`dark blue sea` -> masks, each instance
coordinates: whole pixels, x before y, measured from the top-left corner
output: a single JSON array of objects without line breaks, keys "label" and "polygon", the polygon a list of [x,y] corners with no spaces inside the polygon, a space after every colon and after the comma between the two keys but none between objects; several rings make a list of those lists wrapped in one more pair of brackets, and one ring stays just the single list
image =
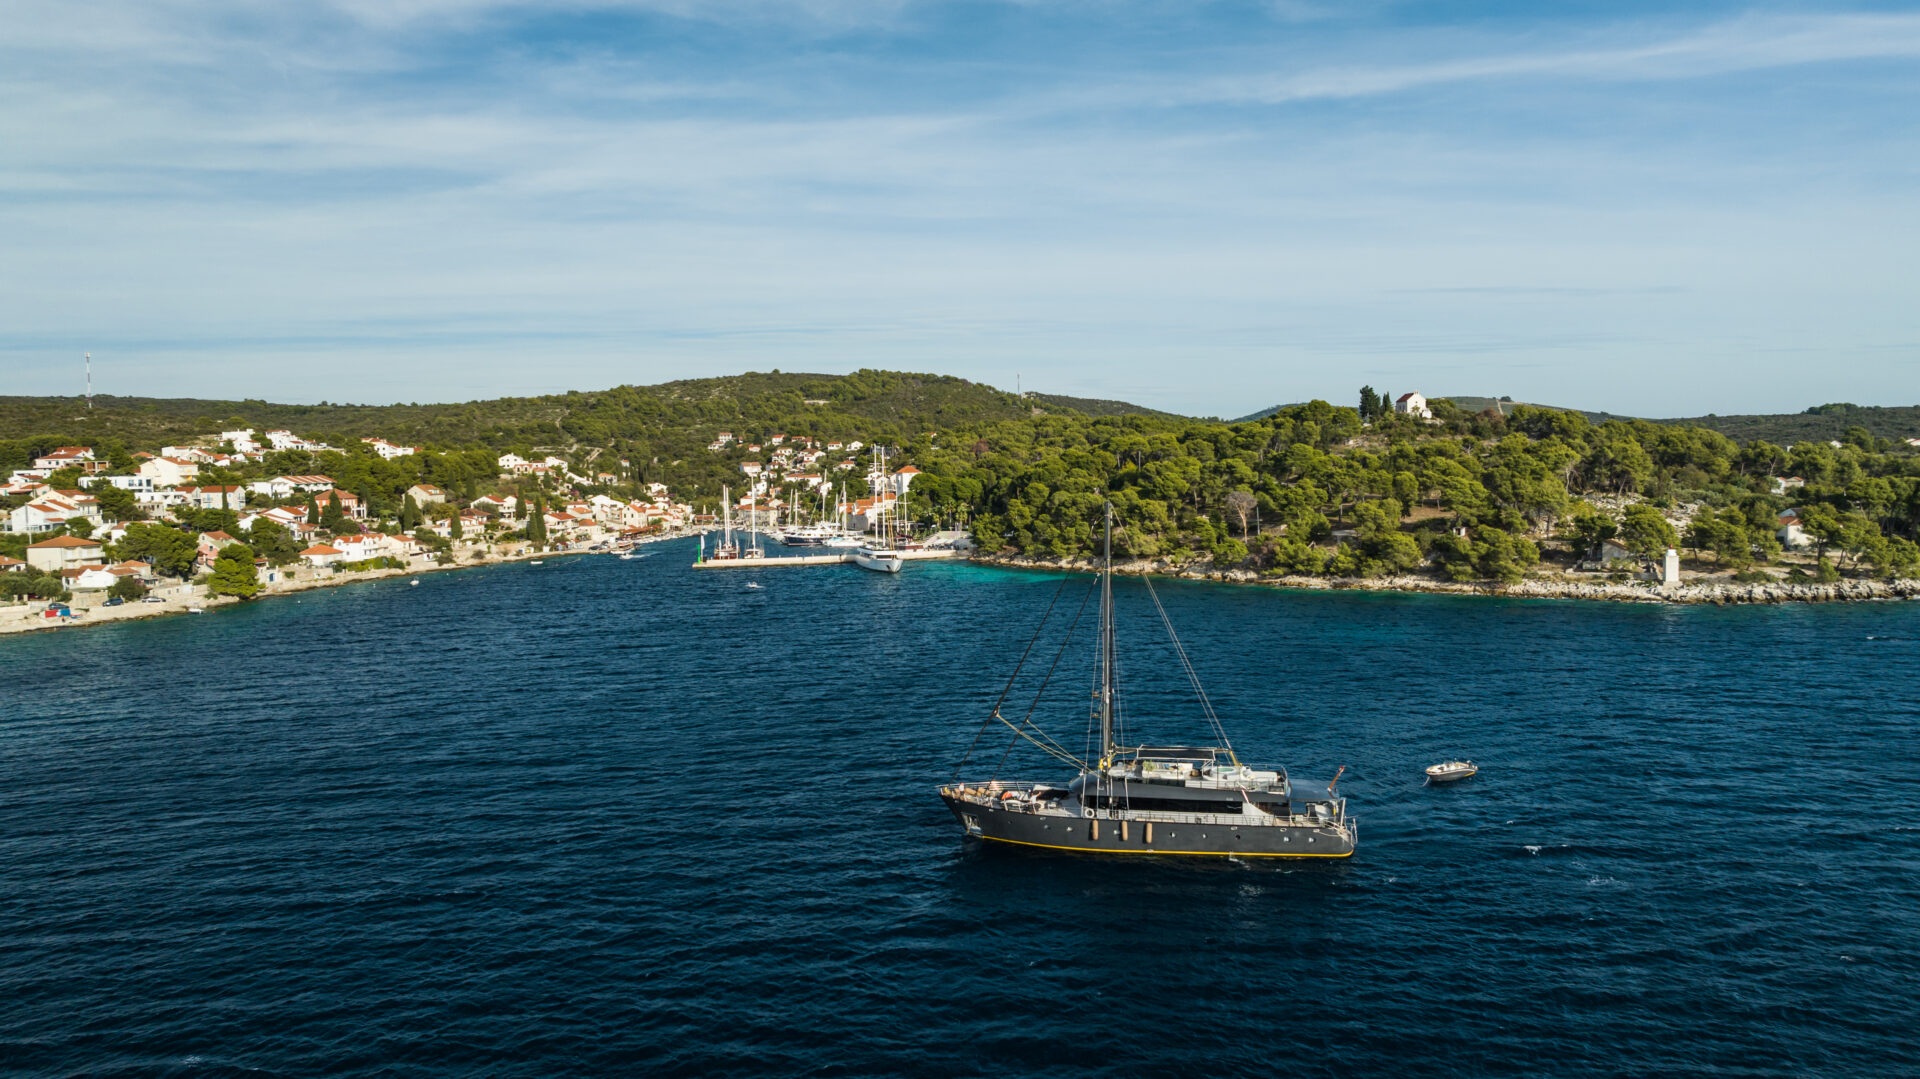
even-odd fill
[{"label": "dark blue sea", "polygon": [[[1871,1076],[1920,1074],[1920,604],[1691,608],[1160,585],[1160,594],[1243,757],[1322,784],[1336,772],[1361,825],[1359,853],[1336,864],[1147,863],[974,849],[937,799],[1051,601],[1059,600],[1004,708],[1080,745],[1093,672],[1088,613],[1064,640],[1089,579],[931,563],[889,577],[849,568],[692,573],[685,542],[636,561],[572,557],[364,584],[190,616],[0,639],[0,1072],[26,1076],[766,1076],[1556,1075]],[[1206,735],[1140,584],[1116,585],[1130,729],[1168,740]],[[1481,776],[1454,788],[1424,788],[1421,767],[1458,754],[1480,762]],[[1015,749],[1002,776],[1067,779],[1038,754]],[[1007,743],[989,731],[964,777],[993,775]]]}]

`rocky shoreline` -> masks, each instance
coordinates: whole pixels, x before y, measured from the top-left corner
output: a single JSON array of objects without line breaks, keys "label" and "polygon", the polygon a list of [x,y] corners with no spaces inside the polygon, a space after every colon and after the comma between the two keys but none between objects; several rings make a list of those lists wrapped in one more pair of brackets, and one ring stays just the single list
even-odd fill
[{"label": "rocky shoreline", "polygon": [[[1118,574],[1314,590],[1352,590],[1647,603],[1712,604],[1795,603],[1920,599],[1920,580],[1908,579],[1893,581],[1849,580],[1826,584],[1777,581],[1749,584],[1710,579],[1665,586],[1646,582],[1614,582],[1533,576],[1511,586],[1485,582],[1458,582],[1435,577],[1404,575],[1379,578],[1333,578],[1267,575],[1254,570],[1174,565],[1162,560],[1133,560],[1114,564]],[[973,562],[1010,568],[1051,571],[1090,572],[1098,567],[1094,559],[1057,559],[975,553]]]},{"label": "rocky shoreline", "polygon": [[[199,593],[170,599],[160,604],[130,603],[114,607],[87,608],[81,618],[52,620],[39,617],[36,607],[25,605],[0,611],[0,634],[48,632],[134,620],[188,614],[191,608],[206,610],[368,581],[544,559],[565,558],[598,553],[585,550],[539,552],[522,546],[509,550],[487,550],[476,547],[468,550],[467,559],[445,564],[429,562],[400,569],[390,568],[307,576],[266,586],[250,600]],[[664,542],[704,533],[704,528],[644,538],[636,545]]]}]

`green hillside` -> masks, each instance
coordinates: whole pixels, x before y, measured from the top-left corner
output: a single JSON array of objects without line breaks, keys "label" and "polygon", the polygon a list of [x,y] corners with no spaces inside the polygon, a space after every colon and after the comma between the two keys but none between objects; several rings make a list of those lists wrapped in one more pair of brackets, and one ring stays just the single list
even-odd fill
[{"label": "green hillside", "polygon": [[[120,469],[132,465],[127,451],[214,434],[226,426],[287,427],[345,453],[282,452],[235,470],[212,469],[202,482],[242,482],[280,472],[324,472],[385,515],[401,511],[408,486],[424,479],[465,497],[510,485],[525,497],[559,499],[603,489],[625,496],[656,480],[707,509],[727,485],[740,492],[745,461],[766,461],[773,435],[891,445],[896,463],[916,465],[911,510],[922,523],[966,521],[983,546],[1036,555],[1086,554],[1097,540],[1103,502],[1113,501],[1123,523],[1115,541],[1126,554],[1280,573],[1359,577],[1423,571],[1469,580],[1516,580],[1544,558],[1568,565],[1612,535],[1646,558],[1678,543],[1730,570],[1780,558],[1775,517],[1789,508],[1845,572],[1909,576],[1920,568],[1920,454],[1886,434],[1912,410],[1827,407],[1796,417],[1760,417],[1759,437],[1740,442],[1712,428],[1742,417],[1686,421],[1611,420],[1485,398],[1435,399],[1432,424],[1386,413],[1373,393],[1365,421],[1359,409],[1314,401],[1233,425],[1072,398],[1028,399],[953,377],[862,370],[850,375],[760,373],[577,393],[439,405],[314,405],[102,398],[90,416],[68,399],[0,398],[0,469],[10,469],[59,444],[91,444]],[[583,485],[552,476],[499,479],[493,456],[503,451],[563,455]],[[358,439],[373,436],[448,451],[382,460]],[[1684,512],[1692,523],[1678,536],[1660,511]],[[1776,492],[1776,477],[1801,476],[1805,487]],[[708,447],[723,430],[738,440],[717,450]],[[857,491],[861,469],[838,473]]]},{"label": "green hillside", "polygon": [[836,427],[917,429],[957,420],[1014,419],[1028,413],[1013,394],[948,376],[862,371],[850,375],[784,374],[777,371],[563,394],[438,404],[278,404],[257,400],[234,401],[96,396],[91,413],[79,398],[0,397],[0,438],[18,439],[45,434],[72,441],[122,440],[132,445],[151,445],[213,432],[225,427],[289,428],[303,436],[343,444],[368,436],[435,447],[484,446],[496,449],[651,439],[676,432],[698,433],[719,426],[787,425],[799,428],[791,433],[835,433]]},{"label": "green hillside", "polygon": [[1027,393],[1027,398],[1050,410],[1071,410],[1090,416],[1143,416],[1176,419],[1187,418],[1177,414],[1148,408],[1123,401],[1084,398],[1053,394]]},{"label": "green hillside", "polygon": [[[1899,441],[1920,436],[1920,406],[1862,406],[1838,403],[1813,407],[1799,413],[1656,418],[1649,421],[1674,426],[1707,428],[1742,442],[1760,440],[1787,447],[1802,441],[1820,442],[1845,441],[1856,426],[1874,438]],[[1447,399],[1467,414],[1498,406],[1506,416],[1522,405],[1566,411],[1579,411],[1595,425],[1611,420],[1629,420],[1635,417],[1534,402],[1516,402],[1510,399],[1451,394]]]},{"label": "green hillside", "polygon": [[1741,441],[1760,439],[1780,445],[1789,445],[1802,441],[1845,441],[1853,427],[1860,427],[1876,439],[1901,440],[1920,437],[1920,406],[1865,406],[1837,403],[1818,406],[1797,414],[1708,416],[1656,421],[1678,425],[1705,427]]}]

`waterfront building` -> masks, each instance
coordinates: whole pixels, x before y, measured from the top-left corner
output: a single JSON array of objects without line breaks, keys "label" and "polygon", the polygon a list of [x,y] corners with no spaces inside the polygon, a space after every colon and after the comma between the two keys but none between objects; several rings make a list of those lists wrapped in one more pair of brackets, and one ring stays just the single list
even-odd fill
[{"label": "waterfront building", "polygon": [[345,553],[338,548],[327,544],[316,544],[301,551],[299,557],[308,566],[318,568],[332,565],[342,560]]},{"label": "waterfront building", "polygon": [[70,536],[62,536],[29,545],[26,550],[28,564],[44,572],[52,572],[80,566],[104,564],[104,545],[97,541]]}]

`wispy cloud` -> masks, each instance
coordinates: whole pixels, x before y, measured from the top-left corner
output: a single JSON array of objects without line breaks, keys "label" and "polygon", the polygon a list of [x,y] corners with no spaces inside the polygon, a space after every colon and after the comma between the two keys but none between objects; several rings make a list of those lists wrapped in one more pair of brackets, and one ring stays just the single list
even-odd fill
[{"label": "wispy cloud", "polygon": [[[1339,391],[1372,368],[1488,362],[1489,379],[1537,369],[1550,384],[1515,393],[1564,399],[1587,365],[1667,374],[1705,394],[1742,350],[1823,342],[1879,380],[1917,298],[1904,263],[1920,229],[1906,186],[1920,163],[1920,15],[1745,15],[1709,24],[1655,20],[1395,26],[1389,14],[1274,9],[1226,34],[1222,5],[1008,5],[995,31],[953,32],[954,8],[928,3],[612,2],[553,5],[435,0],[320,5],[32,4],[0,56],[0,366],[31,380],[33,358],[99,339],[169,357],[169,386],[248,370],[253,395],[343,396],[300,381],[316,354],[354,370],[418,371],[414,398],[453,377],[504,393],[601,370],[605,382],[736,366],[932,366],[1004,382],[1013,371],[1166,386],[1166,407],[1229,412],[1250,379],[1274,400]],[[1722,92],[1728,77],[1795,89],[1763,99]]]}]

